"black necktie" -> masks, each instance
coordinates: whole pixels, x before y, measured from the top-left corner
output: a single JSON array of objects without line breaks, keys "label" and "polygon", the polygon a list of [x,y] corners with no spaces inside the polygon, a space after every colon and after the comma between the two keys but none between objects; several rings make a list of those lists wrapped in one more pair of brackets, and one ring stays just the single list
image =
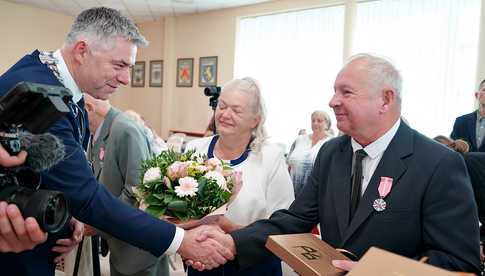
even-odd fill
[{"label": "black necktie", "polygon": [[356,210],[359,202],[360,198],[362,183],[363,176],[362,171],[362,160],[367,156],[366,152],[362,149],[360,149],[355,152],[355,156],[354,171],[352,178],[352,190],[351,195],[350,218],[350,222]]}]

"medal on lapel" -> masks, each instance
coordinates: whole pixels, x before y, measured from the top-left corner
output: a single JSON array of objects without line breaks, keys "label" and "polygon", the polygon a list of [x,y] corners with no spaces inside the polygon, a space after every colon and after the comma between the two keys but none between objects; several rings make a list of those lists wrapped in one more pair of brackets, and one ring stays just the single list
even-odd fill
[{"label": "medal on lapel", "polygon": [[387,206],[387,204],[385,200],[384,199],[389,193],[392,187],[393,182],[393,178],[387,177],[381,177],[380,183],[378,188],[379,196],[380,196],[378,199],[374,200],[373,205],[374,210],[381,212],[385,210]]},{"label": "medal on lapel", "polygon": [[99,160],[102,161],[103,161],[105,153],[104,147],[101,147],[99,151]]}]

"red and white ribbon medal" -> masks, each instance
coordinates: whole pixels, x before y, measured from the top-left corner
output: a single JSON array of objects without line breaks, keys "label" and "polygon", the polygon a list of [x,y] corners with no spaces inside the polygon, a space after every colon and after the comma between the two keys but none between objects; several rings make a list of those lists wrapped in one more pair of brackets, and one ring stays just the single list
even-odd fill
[{"label": "red and white ribbon medal", "polygon": [[378,188],[379,196],[381,197],[373,201],[373,207],[376,211],[381,212],[385,210],[387,206],[387,202],[383,199],[388,195],[391,190],[393,182],[393,178],[387,177],[381,177],[380,183]]},{"label": "red and white ribbon medal", "polygon": [[99,160],[102,161],[104,160],[105,151],[103,146],[102,148],[101,146],[99,153]]}]

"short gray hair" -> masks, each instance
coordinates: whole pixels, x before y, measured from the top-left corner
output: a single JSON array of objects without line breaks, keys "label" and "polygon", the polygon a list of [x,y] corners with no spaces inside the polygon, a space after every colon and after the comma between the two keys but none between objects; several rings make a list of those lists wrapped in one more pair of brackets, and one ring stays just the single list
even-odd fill
[{"label": "short gray hair", "polygon": [[117,10],[105,7],[95,7],[82,11],[76,18],[68,34],[67,33],[66,43],[69,44],[75,43],[80,36],[86,36],[83,38],[91,39],[93,43],[99,42],[106,45],[108,41],[117,37],[121,37],[126,39],[138,47],[143,47],[148,45],[148,42],[143,35],[142,35],[133,21],[127,17],[123,15]]},{"label": "short gray hair", "polygon": [[221,93],[225,91],[235,90],[243,92],[252,94],[252,107],[255,115],[260,117],[260,121],[256,127],[253,131],[252,136],[252,141],[250,145],[251,150],[257,153],[260,152],[261,148],[263,144],[268,139],[267,132],[265,127],[266,115],[266,110],[263,97],[262,97],[259,83],[254,78],[248,77],[240,79],[235,79],[230,81],[223,86]]},{"label": "short gray hair", "polygon": [[388,87],[393,89],[396,94],[397,101],[400,106],[402,99],[402,77],[398,69],[386,58],[371,54],[365,53],[360,53],[362,54],[357,54],[349,58],[346,64],[347,65],[353,61],[360,60],[366,61],[369,74],[373,81],[384,86],[388,86]]}]

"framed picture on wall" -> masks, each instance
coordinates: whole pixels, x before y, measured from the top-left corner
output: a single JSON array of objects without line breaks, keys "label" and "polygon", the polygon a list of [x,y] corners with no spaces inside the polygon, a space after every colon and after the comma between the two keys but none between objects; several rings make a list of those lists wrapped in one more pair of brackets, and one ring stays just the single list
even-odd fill
[{"label": "framed picture on wall", "polygon": [[131,79],[131,86],[134,87],[144,87],[145,81],[145,61],[137,61],[133,67],[132,66]]},{"label": "framed picture on wall", "polygon": [[193,85],[193,65],[194,59],[192,58],[181,58],[177,59],[177,73],[176,86],[179,87],[192,87]]},{"label": "framed picture on wall", "polygon": [[217,73],[218,57],[216,56],[211,56],[207,57],[200,57],[199,62],[199,87],[202,87],[213,86],[217,85]]},{"label": "framed picture on wall", "polygon": [[149,64],[150,68],[149,83],[149,87],[162,87],[163,85],[163,61],[161,60],[154,60],[149,62],[151,63]]}]

